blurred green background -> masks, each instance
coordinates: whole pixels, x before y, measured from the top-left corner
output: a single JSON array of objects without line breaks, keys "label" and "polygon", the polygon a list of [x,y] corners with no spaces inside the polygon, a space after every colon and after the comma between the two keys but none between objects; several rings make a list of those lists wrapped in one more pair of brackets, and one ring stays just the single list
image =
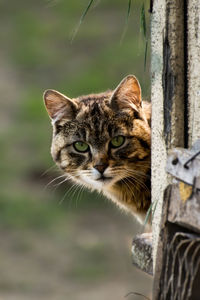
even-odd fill
[{"label": "blurred green background", "polygon": [[[120,42],[125,27],[128,4],[128,0],[103,0],[94,2],[71,44],[70,40],[87,5],[89,0],[34,0],[0,1],[0,37],[1,41],[0,58],[0,89],[1,93],[0,128],[0,172],[1,176],[0,187],[0,230],[1,236],[0,259],[0,299],[32,299],[61,299],[78,300],[123,299],[128,292],[136,292],[149,296],[151,289],[151,278],[136,269],[131,263],[131,246],[132,236],[142,230],[132,217],[121,212],[107,200],[96,194],[72,188],[65,183],[59,185],[59,179],[48,184],[55,178],[61,174],[54,165],[50,155],[51,133],[51,125],[43,104],[42,95],[44,90],[49,88],[56,89],[70,97],[93,92],[99,92],[116,87],[123,77],[129,74],[136,74],[141,84],[144,98],[150,95],[149,54],[145,71],[144,66],[145,41],[140,29],[140,12],[144,2],[148,18],[148,1],[132,1],[131,13],[124,39]],[[128,299],[141,299],[141,297],[132,295]]]}]

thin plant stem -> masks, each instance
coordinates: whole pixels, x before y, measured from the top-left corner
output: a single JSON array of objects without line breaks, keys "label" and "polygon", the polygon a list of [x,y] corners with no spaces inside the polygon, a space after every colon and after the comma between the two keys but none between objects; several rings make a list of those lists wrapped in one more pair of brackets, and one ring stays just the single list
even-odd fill
[{"label": "thin plant stem", "polygon": [[88,12],[91,6],[94,1],[95,0],[90,0],[85,10],[81,16],[78,24],[74,31],[71,39],[71,44],[75,38],[80,27]]},{"label": "thin plant stem", "polygon": [[130,17],[131,7],[131,0],[128,1],[128,6],[126,18],[123,32],[120,40],[120,44],[122,44],[123,41],[128,27],[128,22]]}]

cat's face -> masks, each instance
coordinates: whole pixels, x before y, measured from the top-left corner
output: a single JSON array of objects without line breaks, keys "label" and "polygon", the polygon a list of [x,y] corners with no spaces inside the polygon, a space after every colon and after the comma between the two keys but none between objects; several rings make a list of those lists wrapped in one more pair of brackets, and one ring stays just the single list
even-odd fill
[{"label": "cat's face", "polygon": [[146,173],[149,167],[150,153],[150,128],[143,111],[141,107],[141,92],[139,84],[134,76],[127,76],[114,92],[109,91],[104,93],[85,96],[75,99],[70,99],[63,95],[55,91],[51,90],[46,91],[44,96],[47,109],[52,121],[54,131],[51,152],[54,159],[58,165],[69,177],[77,182],[93,189],[104,190],[128,178],[135,177],[139,174]]}]

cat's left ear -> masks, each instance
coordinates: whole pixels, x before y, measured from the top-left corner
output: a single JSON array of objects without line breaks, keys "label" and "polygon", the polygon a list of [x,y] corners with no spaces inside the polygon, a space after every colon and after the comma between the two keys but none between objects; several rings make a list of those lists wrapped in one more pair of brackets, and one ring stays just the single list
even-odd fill
[{"label": "cat's left ear", "polygon": [[136,77],[132,75],[128,75],[128,76],[124,78],[114,91],[110,101],[111,107],[116,110],[130,109],[131,108],[138,111],[140,110],[142,104],[141,89],[139,82]]}]

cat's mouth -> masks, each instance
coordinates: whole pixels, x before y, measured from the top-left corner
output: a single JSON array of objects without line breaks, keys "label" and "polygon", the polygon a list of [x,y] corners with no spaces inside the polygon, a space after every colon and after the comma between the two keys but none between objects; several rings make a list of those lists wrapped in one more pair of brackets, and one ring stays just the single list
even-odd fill
[{"label": "cat's mouth", "polygon": [[112,177],[108,177],[103,175],[97,179],[95,180],[102,182],[106,182],[106,183],[110,182],[113,178]]}]

